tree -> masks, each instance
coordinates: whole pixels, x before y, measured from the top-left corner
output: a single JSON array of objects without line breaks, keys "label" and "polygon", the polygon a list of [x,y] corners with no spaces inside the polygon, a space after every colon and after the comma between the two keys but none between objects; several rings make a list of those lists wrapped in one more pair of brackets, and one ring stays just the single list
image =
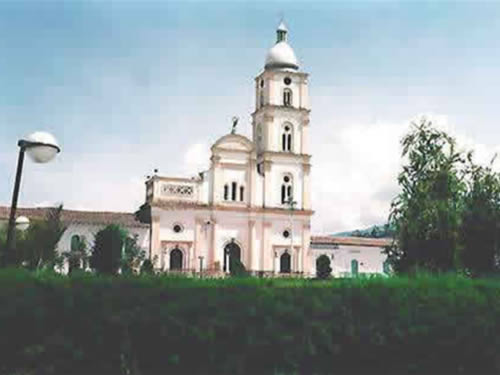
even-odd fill
[{"label": "tree", "polygon": [[141,266],[140,273],[143,274],[153,274],[154,272],[154,267],[153,262],[149,259],[145,259]]},{"label": "tree", "polygon": [[109,274],[116,274],[120,268],[122,256],[122,253],[127,235],[126,231],[116,224],[111,224],[98,232],[95,236],[93,250],[90,260],[91,267],[100,273]]},{"label": "tree", "polygon": [[409,271],[422,268],[432,271],[447,271],[455,269],[459,266],[459,231],[464,192],[466,187],[462,170],[465,162],[462,153],[456,151],[455,140],[443,131],[435,129],[427,119],[422,118],[419,123],[412,123],[412,130],[402,140],[403,151],[402,156],[408,159],[397,179],[402,191],[392,203],[389,221],[390,226],[395,229],[395,243],[387,252],[389,260],[396,271]]},{"label": "tree", "polygon": [[235,257],[229,257],[230,261],[230,275],[236,277],[244,277],[249,276],[249,272],[246,269],[244,265],[239,258]]},{"label": "tree", "polygon": [[136,235],[132,237],[129,236],[125,238],[124,249],[121,260],[121,270],[123,274],[131,274],[136,272],[139,268],[145,257],[145,251],[141,249],[137,242],[138,242],[138,236]]},{"label": "tree", "polygon": [[87,251],[88,246],[85,237],[81,236],[73,236],[71,239],[71,243],[70,250],[65,252],[61,256],[68,261],[68,274],[71,274],[74,270],[85,269],[88,261],[89,256]]},{"label": "tree", "polygon": [[461,239],[463,243],[463,254],[462,258],[464,267],[473,275],[481,275],[490,274],[498,270],[499,248],[498,243],[500,232],[500,175],[491,169],[495,158],[491,161],[490,165],[485,167],[474,164],[471,151],[467,156],[468,163],[466,172],[468,176],[468,188],[465,198],[461,234]]},{"label": "tree", "polygon": [[330,266],[331,262],[328,256],[323,254],[319,257],[318,258],[316,262],[316,270],[317,278],[320,279],[328,279],[331,275],[332,269]]},{"label": "tree", "polygon": [[24,234],[18,234],[19,239],[16,243],[16,252],[17,264],[21,263],[30,269],[37,269],[46,266],[52,269],[57,259],[57,253],[56,249],[60,239],[66,228],[63,224],[61,217],[63,209],[62,204],[59,207],[49,208],[43,220],[33,220]]}]

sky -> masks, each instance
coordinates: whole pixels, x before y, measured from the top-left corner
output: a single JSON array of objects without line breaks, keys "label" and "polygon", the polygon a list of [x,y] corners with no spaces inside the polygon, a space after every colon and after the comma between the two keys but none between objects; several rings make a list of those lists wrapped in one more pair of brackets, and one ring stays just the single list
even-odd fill
[{"label": "sky", "polygon": [[475,148],[480,161],[489,160],[500,147],[498,92],[500,88],[500,2],[462,1],[181,1],[46,1],[0,0],[0,205],[10,204],[17,156],[17,140],[39,129],[54,133],[63,150],[53,162],[44,165],[25,162],[19,206],[43,206],[61,203],[72,209],[135,211],[145,199],[144,178],[157,168],[162,175],[189,176],[208,166],[209,146],[231,129],[231,117],[240,116],[239,132],[250,137],[254,95],[253,78],[262,71],[267,51],[275,41],[275,28],[283,16],[289,28],[289,40],[299,60],[302,71],[310,73],[312,175],[313,233],[329,233],[386,223],[391,201],[398,194],[397,175],[401,167],[400,138],[410,130],[410,121],[424,114],[457,137],[464,148]]}]

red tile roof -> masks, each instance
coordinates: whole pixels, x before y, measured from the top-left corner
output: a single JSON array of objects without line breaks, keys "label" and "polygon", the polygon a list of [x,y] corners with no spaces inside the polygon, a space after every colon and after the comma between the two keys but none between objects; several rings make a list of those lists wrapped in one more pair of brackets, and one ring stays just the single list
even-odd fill
[{"label": "red tile roof", "polygon": [[346,237],[324,236],[311,236],[311,244],[336,245],[364,246],[373,247],[382,247],[387,246],[391,244],[393,240],[390,238],[375,238],[353,237]]},{"label": "red tile roof", "polygon": [[[149,226],[136,220],[133,213],[96,211],[80,211],[63,209],[62,216],[63,223],[80,223],[101,225],[116,224],[128,227],[139,227],[148,228]],[[16,212],[16,217],[25,216],[31,219],[40,219],[45,218],[49,207],[44,207],[42,208],[18,208]],[[0,220],[8,220],[10,212],[10,207],[0,206]]]}]

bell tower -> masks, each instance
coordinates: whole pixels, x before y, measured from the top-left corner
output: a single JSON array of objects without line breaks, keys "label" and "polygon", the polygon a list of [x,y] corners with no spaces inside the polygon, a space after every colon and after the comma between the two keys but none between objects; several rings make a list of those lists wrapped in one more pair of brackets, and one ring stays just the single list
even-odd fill
[{"label": "bell tower", "polygon": [[297,209],[310,209],[310,192],[309,181],[310,161],[308,132],[309,134],[309,113],[308,74],[299,70],[299,64],[294,52],[288,42],[288,29],[282,21],[276,31],[276,41],[274,45],[268,52],[265,63],[264,70],[255,79],[255,110],[252,115],[253,139],[256,148],[259,173],[264,176],[264,207],[278,207],[285,208],[291,201],[295,202]]}]

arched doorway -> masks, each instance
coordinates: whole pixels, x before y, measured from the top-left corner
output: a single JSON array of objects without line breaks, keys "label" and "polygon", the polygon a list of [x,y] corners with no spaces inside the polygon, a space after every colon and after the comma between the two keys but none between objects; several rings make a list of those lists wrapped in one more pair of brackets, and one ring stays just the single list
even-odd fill
[{"label": "arched doorway", "polygon": [[241,257],[241,250],[238,244],[233,241],[232,241],[226,245],[224,249],[224,254],[223,271],[226,272],[231,272],[232,270],[233,265],[234,261],[238,260],[239,261]]},{"label": "arched doorway", "polygon": [[291,257],[287,250],[285,250],[285,252],[281,255],[280,260],[280,273],[290,273],[291,271]]},{"label": "arched doorway", "polygon": [[180,270],[182,269],[183,259],[183,254],[181,250],[177,248],[174,248],[170,253],[170,265],[169,269],[172,270]]}]

